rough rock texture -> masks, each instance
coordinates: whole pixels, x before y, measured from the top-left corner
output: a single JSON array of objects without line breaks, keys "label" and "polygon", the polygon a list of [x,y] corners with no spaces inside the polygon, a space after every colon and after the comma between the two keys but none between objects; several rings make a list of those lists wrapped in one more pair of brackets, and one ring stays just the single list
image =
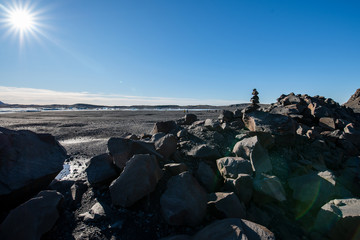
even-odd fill
[{"label": "rough rock texture", "polygon": [[319,231],[327,235],[331,239],[358,239],[359,235],[360,217],[360,199],[351,198],[349,199],[335,199],[322,206],[318,214],[316,219],[314,228]]},{"label": "rough rock texture", "polygon": [[200,224],[204,217],[206,213],[207,203],[207,196],[206,192],[189,172],[185,172],[173,177],[168,181],[167,186],[167,190],[163,194],[160,201],[163,215],[165,219],[169,224],[174,225],[183,225],[194,226]]},{"label": "rough rock texture", "polygon": [[57,220],[59,216],[58,210],[57,208],[63,196],[59,193],[55,191],[41,191],[38,195],[19,206],[10,212],[10,213],[4,221],[0,226],[0,239],[5,240],[39,240],[43,234],[49,231],[53,226]]},{"label": "rough rock texture", "polygon": [[156,151],[162,155],[163,157],[168,158],[174,153],[176,152],[177,148],[177,140],[175,136],[171,134],[168,134],[155,141],[155,145]]},{"label": "rough rock texture", "polygon": [[165,164],[164,166],[165,170],[169,171],[173,176],[177,175],[188,170],[188,168],[186,164],[182,163],[168,163],[170,164]]},{"label": "rough rock texture", "polygon": [[286,200],[286,194],[284,189],[279,179],[275,176],[271,176],[263,174],[261,176],[254,180],[254,189],[256,192],[274,199],[281,202]]},{"label": "rough rock texture", "polygon": [[113,161],[109,154],[102,154],[90,159],[90,160],[86,169],[87,177],[88,180],[90,184],[94,184],[101,183],[101,182],[114,180],[119,174],[116,167],[113,163]]},{"label": "rough rock texture", "polygon": [[336,181],[335,177],[330,171],[323,172],[311,172],[305,175],[300,176],[288,179],[289,186],[293,191],[293,199],[306,203],[308,203],[316,207],[320,207],[336,196],[336,187],[335,189]]},{"label": "rough rock texture", "polygon": [[134,204],[134,203],[153,191],[162,176],[162,172],[155,157],[151,155],[147,154],[139,154],[133,156],[127,163],[123,171],[119,177],[111,183],[110,187],[109,187],[112,200],[112,203],[117,206],[128,207]]},{"label": "rough rock texture", "polygon": [[234,191],[240,200],[240,201],[245,203],[249,203],[253,195],[253,179],[250,175],[246,174],[239,174],[237,178],[236,179],[226,178],[225,181],[224,189],[230,191]]},{"label": "rough rock texture", "polygon": [[0,128],[0,210],[20,203],[28,199],[29,197],[48,186],[49,184],[62,169],[64,161],[66,157],[66,152],[62,146],[61,147],[54,137],[48,134],[37,134],[33,132],[24,130],[18,131],[14,131],[3,128]]},{"label": "rough rock texture", "polygon": [[206,144],[200,144],[202,145],[198,145],[191,149],[188,153],[188,155],[193,157],[205,159],[215,159],[220,157],[220,152],[219,154],[218,150],[211,146]]},{"label": "rough rock texture", "polygon": [[126,163],[130,158],[136,154],[152,154],[161,158],[163,156],[156,152],[155,147],[153,143],[145,142],[122,138],[110,138],[107,143],[110,156],[114,159],[113,160],[114,164],[120,168],[121,170],[125,167]]},{"label": "rough rock texture", "polygon": [[273,233],[265,227],[255,223],[245,220],[237,218],[227,218],[229,219],[219,220],[214,222],[203,229],[196,234],[193,239],[196,240],[212,240],[225,239],[223,240],[232,239],[238,239],[247,240],[245,239],[254,240],[275,240],[275,237]]},{"label": "rough rock texture", "polygon": [[240,202],[240,201],[234,192],[217,192],[209,194],[209,197],[208,206],[210,209],[210,211],[213,211],[215,216],[217,216],[220,218],[245,218],[246,216],[246,209],[244,204]]},{"label": "rough rock texture", "polygon": [[207,164],[203,162],[200,162],[198,168],[196,172],[196,176],[198,180],[205,189],[209,192],[213,192],[218,188],[220,179],[219,176],[216,175],[211,167]]},{"label": "rough rock texture", "polygon": [[356,90],[356,91],[349,99],[344,105],[345,106],[353,109],[355,113],[356,112],[359,113],[360,111],[360,88]]},{"label": "rough rock texture", "polygon": [[290,118],[286,116],[278,114],[273,114],[265,112],[259,111],[252,111],[252,112],[244,114],[243,119],[245,125],[250,131],[259,132],[268,132],[273,134],[284,135],[294,135],[296,130],[296,123]]},{"label": "rough rock texture", "polygon": [[92,221],[97,220],[101,218],[106,216],[105,210],[103,206],[103,205],[98,202],[96,202],[91,208],[89,211],[79,215],[79,216],[84,218],[82,219],[85,221]]},{"label": "rough rock texture", "polygon": [[234,153],[239,157],[243,157],[251,160],[251,162],[253,169],[256,173],[259,173],[268,172],[272,170],[272,166],[269,157],[268,152],[260,143],[257,136],[253,136],[253,137],[242,139],[241,141],[237,142],[233,149],[233,153]]},{"label": "rough rock texture", "polygon": [[155,123],[155,124],[151,133],[152,134],[160,133],[161,132],[166,134],[171,133],[173,133],[178,127],[175,121],[162,121],[164,122],[159,122]]},{"label": "rough rock texture", "polygon": [[239,174],[247,174],[252,175],[253,172],[251,162],[248,160],[241,157],[226,157],[216,160],[216,161],[218,169],[223,178],[231,178],[235,179],[237,178]]}]

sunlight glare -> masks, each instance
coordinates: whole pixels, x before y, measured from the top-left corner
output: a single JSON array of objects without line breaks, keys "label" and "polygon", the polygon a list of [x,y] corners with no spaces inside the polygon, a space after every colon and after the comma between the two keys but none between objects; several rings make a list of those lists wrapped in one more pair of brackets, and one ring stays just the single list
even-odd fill
[{"label": "sunlight glare", "polygon": [[44,26],[43,24],[40,24],[40,14],[43,11],[39,10],[35,11],[35,5],[29,3],[29,1],[25,2],[17,2],[13,1],[7,5],[0,4],[0,22],[5,29],[7,29],[5,36],[11,36],[18,39],[21,48],[24,44],[25,40],[29,41],[31,37],[39,40],[38,35],[44,35],[40,28]]},{"label": "sunlight glare", "polygon": [[10,13],[10,15],[9,20],[14,27],[18,29],[23,31],[31,29],[34,27],[34,20],[32,14],[27,11],[28,10],[22,9],[16,9]]}]

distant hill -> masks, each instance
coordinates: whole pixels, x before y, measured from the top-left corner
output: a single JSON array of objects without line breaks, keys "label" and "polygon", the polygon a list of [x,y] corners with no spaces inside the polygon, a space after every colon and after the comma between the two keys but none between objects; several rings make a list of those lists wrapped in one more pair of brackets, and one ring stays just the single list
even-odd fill
[{"label": "distant hill", "polygon": [[0,106],[4,105],[8,105],[0,101]]},{"label": "distant hill", "polygon": [[356,90],[356,91],[349,99],[344,105],[345,106],[353,109],[354,111],[355,112],[360,113],[360,88]]}]

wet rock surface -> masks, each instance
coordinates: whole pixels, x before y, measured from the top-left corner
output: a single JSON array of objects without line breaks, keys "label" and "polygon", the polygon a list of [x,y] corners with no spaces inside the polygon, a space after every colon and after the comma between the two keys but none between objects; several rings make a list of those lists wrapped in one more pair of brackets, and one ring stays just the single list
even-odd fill
[{"label": "wet rock surface", "polygon": [[[161,119],[149,126],[144,131],[111,135],[107,145],[96,147],[98,151],[90,157],[85,154],[73,154],[73,148],[65,163],[70,165],[70,174],[52,182],[47,188],[60,193],[64,196],[57,206],[59,217],[54,226],[41,232],[41,239],[233,239],[349,239],[357,235],[350,235],[359,223],[358,202],[360,198],[360,167],[358,143],[360,117],[352,109],[341,106],[331,99],[317,96],[291,94],[281,96],[273,105],[244,109],[227,109],[211,116],[200,114]],[[3,214],[2,223],[9,216],[8,212]],[[144,158],[148,160],[135,161]]]}]

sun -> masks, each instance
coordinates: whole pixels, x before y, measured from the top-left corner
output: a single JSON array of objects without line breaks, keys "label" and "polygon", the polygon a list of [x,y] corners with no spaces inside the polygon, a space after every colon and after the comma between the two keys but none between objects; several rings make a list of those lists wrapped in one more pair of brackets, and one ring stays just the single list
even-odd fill
[{"label": "sun", "polygon": [[30,40],[30,37],[37,38],[38,40],[38,34],[43,35],[43,33],[40,28],[41,28],[42,24],[40,24],[40,15],[41,11],[35,11],[36,5],[31,5],[29,1],[25,2],[17,2],[13,1],[13,2],[5,6],[5,5],[0,4],[0,22],[6,30],[5,36],[12,36],[19,39],[18,40],[21,46],[22,46],[25,40]]},{"label": "sun", "polygon": [[9,15],[10,15],[8,20],[12,25],[12,26],[20,31],[27,31],[32,30],[35,26],[34,17],[32,13],[25,9],[16,9],[13,11],[11,11]]}]

